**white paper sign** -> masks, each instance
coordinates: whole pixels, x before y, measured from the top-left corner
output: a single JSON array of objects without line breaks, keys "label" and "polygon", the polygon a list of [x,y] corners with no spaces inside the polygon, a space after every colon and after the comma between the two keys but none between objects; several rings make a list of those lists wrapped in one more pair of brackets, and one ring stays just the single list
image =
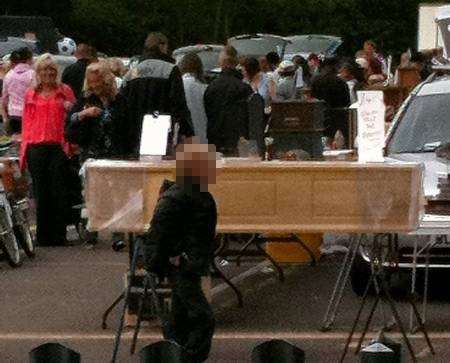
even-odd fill
[{"label": "white paper sign", "polygon": [[383,152],[385,136],[385,106],[382,91],[357,91],[358,99],[358,158],[360,162],[384,162]]},{"label": "white paper sign", "polygon": [[140,147],[140,155],[147,156],[161,156],[166,155],[168,137],[171,127],[171,116],[167,115],[159,115],[156,117],[153,115],[145,115],[143,119]]}]

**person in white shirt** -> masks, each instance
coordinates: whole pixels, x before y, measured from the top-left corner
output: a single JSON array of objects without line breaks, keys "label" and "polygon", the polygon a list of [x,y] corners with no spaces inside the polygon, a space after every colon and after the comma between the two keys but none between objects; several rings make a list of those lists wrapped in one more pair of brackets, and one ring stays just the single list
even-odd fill
[{"label": "person in white shirt", "polygon": [[364,70],[355,62],[348,61],[350,62],[346,62],[340,67],[338,76],[346,82],[349,90],[350,99],[351,105],[357,101],[357,91],[363,89],[365,81],[364,74]]},{"label": "person in white shirt", "polygon": [[204,103],[204,96],[207,86],[204,82],[203,73],[203,65],[199,56],[195,53],[187,53],[182,59],[179,65],[179,68],[182,74],[183,81],[187,105],[190,111],[193,125],[194,127],[194,133],[199,139],[202,144],[207,144],[207,118]]}]

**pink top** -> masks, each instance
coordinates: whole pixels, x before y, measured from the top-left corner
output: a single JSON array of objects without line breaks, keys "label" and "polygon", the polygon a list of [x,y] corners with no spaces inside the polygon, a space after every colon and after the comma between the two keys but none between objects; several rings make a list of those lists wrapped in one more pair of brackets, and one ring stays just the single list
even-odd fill
[{"label": "pink top", "polygon": [[60,144],[67,153],[69,153],[69,145],[64,138],[64,128],[66,115],[73,105],[75,98],[73,92],[69,86],[62,84],[51,94],[47,96],[43,96],[34,89],[29,89],[26,94],[22,122],[22,139],[20,157],[20,161],[21,169],[24,170],[26,166],[26,152],[29,145],[44,144]]},{"label": "pink top", "polygon": [[2,99],[3,104],[7,106],[7,112],[9,116],[22,117],[22,115],[24,104],[25,93],[30,86],[34,78],[35,73],[29,64],[22,63],[17,65],[11,70],[6,75],[3,82]]}]

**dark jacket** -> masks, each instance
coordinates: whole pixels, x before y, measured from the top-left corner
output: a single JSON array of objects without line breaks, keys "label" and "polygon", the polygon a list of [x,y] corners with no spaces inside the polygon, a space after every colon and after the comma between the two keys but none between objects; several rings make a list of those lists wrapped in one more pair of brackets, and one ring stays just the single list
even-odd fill
[{"label": "dark jacket", "polygon": [[122,142],[121,146],[124,156],[136,157],[139,153],[140,139],[141,134],[143,117],[156,111],[162,114],[170,114],[172,117],[172,137],[175,130],[175,124],[178,124],[179,130],[179,135],[190,137],[194,134],[189,110],[187,106],[181,74],[177,66],[167,61],[163,55],[155,53],[153,58],[147,58],[139,64],[133,72],[135,73],[134,78],[126,82],[125,86],[122,88],[121,93],[126,101],[126,105],[124,117],[121,127]]},{"label": "dark jacket", "polygon": [[324,135],[333,138],[338,130],[342,131],[345,138],[347,139],[348,131],[348,114],[341,109],[350,106],[350,96],[348,87],[345,81],[341,79],[333,72],[325,72],[314,77],[311,86],[311,93],[314,98],[325,101],[328,107],[325,113],[324,127],[325,125]]},{"label": "dark jacket", "polygon": [[75,95],[77,99],[82,96],[82,92],[84,81],[86,69],[88,65],[88,60],[84,59],[79,59],[73,64],[69,66],[63,71],[62,78],[62,82],[70,86]]},{"label": "dark jacket", "polygon": [[215,145],[218,151],[227,150],[235,150],[237,146],[238,141],[241,136],[248,138],[248,125],[249,121],[248,108],[248,101],[249,97],[253,92],[251,87],[242,81],[242,76],[237,70],[224,70],[221,75],[210,84],[206,90],[204,97],[206,114],[208,119],[207,132],[208,142]]},{"label": "dark jacket", "polygon": [[329,107],[333,108],[337,108],[348,107],[350,104],[350,99],[348,87],[345,81],[339,78],[336,74],[332,73],[326,73],[324,74],[320,74],[314,77],[312,81],[311,88],[311,93],[313,97],[326,102]]},{"label": "dark jacket", "polygon": [[213,257],[217,214],[215,201],[209,192],[201,191],[198,184],[193,183],[189,178],[182,183],[174,183],[163,193],[158,202],[151,223],[150,230],[144,240],[144,247],[146,268],[151,271],[160,274],[167,268],[169,257],[184,255],[179,269],[183,272],[193,273],[199,275],[205,275],[209,273],[209,268]]},{"label": "dark jacket", "polygon": [[[106,108],[95,94],[81,97],[73,107],[66,119],[65,132],[65,136],[68,141],[76,144],[81,147],[81,162],[89,158],[112,158],[120,156],[120,148],[121,136],[119,130],[120,123],[123,117],[124,101],[123,97],[119,93],[116,97]],[[99,117],[79,120],[77,114],[84,109],[93,106],[99,107],[104,110],[103,114]]]}]

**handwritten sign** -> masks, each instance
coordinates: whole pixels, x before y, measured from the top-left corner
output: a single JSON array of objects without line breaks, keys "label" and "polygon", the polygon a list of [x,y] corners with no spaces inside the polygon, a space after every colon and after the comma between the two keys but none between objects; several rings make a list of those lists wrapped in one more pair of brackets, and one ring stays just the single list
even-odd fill
[{"label": "handwritten sign", "polygon": [[160,115],[156,116],[152,115],[145,115],[143,119],[140,147],[140,156],[162,156],[166,154],[168,139],[168,135],[171,128],[171,116],[167,115]]},{"label": "handwritten sign", "polygon": [[385,136],[385,106],[382,91],[357,91],[358,101],[358,158],[360,162],[384,162],[383,152]]}]

